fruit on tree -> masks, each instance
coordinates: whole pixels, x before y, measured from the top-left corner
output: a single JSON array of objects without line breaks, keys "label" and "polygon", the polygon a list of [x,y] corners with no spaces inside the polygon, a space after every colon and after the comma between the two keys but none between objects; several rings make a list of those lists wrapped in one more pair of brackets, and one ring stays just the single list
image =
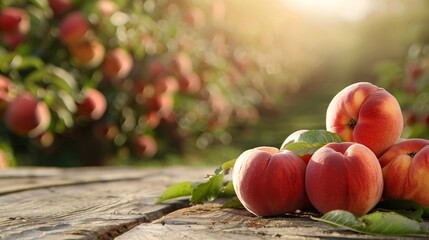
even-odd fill
[{"label": "fruit on tree", "polygon": [[429,176],[429,140],[417,138],[413,138],[411,139],[405,139],[394,145],[385,152],[379,159],[380,163],[383,168],[384,188],[383,199],[402,199],[413,200],[423,205],[429,205],[429,184],[428,180]]},{"label": "fruit on tree", "polygon": [[145,157],[147,158],[152,157],[157,153],[158,149],[158,145],[156,141],[152,136],[148,135],[140,135],[136,137],[135,142],[135,150],[137,155],[141,157]]},{"label": "fruit on tree", "polygon": [[77,117],[82,119],[89,120],[97,120],[101,118],[104,114],[106,110],[107,106],[107,102],[105,96],[101,92],[96,89],[91,88],[87,88],[82,91],[82,96],[78,99],[77,106]]},{"label": "fruit on tree", "polygon": [[306,165],[296,154],[290,151],[279,151],[279,149],[272,147],[258,147],[244,152],[237,158],[233,171],[233,178],[234,188],[238,198],[247,210],[258,216],[273,216],[295,211],[304,207],[308,204],[304,185]]},{"label": "fruit on tree", "polygon": [[326,117],[326,129],[337,134],[346,141],[361,143],[373,151],[378,157],[398,140],[402,134],[404,122],[400,106],[396,98],[384,89],[367,82],[360,82],[351,85],[343,89],[333,98],[328,107]]},{"label": "fruit on tree", "polygon": [[116,48],[107,53],[107,54],[104,59],[102,66],[103,72],[105,76],[112,78],[123,78],[127,76],[130,72],[133,66],[133,59],[131,55],[124,49],[120,48]]},{"label": "fruit on tree", "polygon": [[381,167],[376,156],[370,149],[359,143],[344,142],[342,143],[330,143],[320,148],[314,153],[307,166],[305,178],[305,185],[308,197],[313,206],[322,213],[340,209],[349,211],[356,215],[360,216],[365,214],[373,208],[380,200],[383,190],[383,179]]},{"label": "fruit on tree", "polygon": [[59,32],[60,30],[59,36],[61,40],[64,44],[69,44],[81,41],[90,30],[90,25],[86,17],[81,13],[77,11],[74,11],[66,16],[60,23],[59,28]]},{"label": "fruit on tree", "polygon": [[37,99],[34,95],[28,92],[22,93],[8,105],[5,111],[4,120],[7,127],[13,132],[20,135],[32,137],[36,137],[46,131],[49,126],[51,118],[50,112],[48,107],[46,103]]},{"label": "fruit on tree", "polygon": [[70,44],[68,47],[71,53],[76,60],[78,62],[83,65],[89,66],[92,67],[99,65],[103,60],[105,53],[105,49],[101,42],[96,38],[92,38],[94,39],[86,39]]},{"label": "fruit on tree", "polygon": [[49,5],[53,12],[55,17],[59,17],[63,15],[72,8],[72,0],[49,0]]},{"label": "fruit on tree", "polygon": [[11,7],[8,7],[1,10],[0,11],[0,32],[7,34],[15,34],[19,33],[23,34],[27,33],[30,27],[30,19],[27,13],[24,9]]},{"label": "fruit on tree", "polygon": [[3,111],[6,106],[13,100],[15,96],[14,95],[15,85],[8,77],[1,75],[0,76],[0,111]]}]

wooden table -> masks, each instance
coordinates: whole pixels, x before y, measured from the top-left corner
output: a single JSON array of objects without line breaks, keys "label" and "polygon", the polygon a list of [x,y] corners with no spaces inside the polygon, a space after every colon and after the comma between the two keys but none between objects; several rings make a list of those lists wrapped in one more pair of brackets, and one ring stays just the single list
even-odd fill
[{"label": "wooden table", "polygon": [[[187,198],[172,200],[162,204],[154,204],[168,185],[184,181],[199,181],[216,167],[193,168],[185,167],[169,167],[164,169],[112,168],[77,168],[69,169],[47,168],[19,168],[0,171],[0,239],[161,239],[279,239],[283,238],[296,239],[331,239],[335,238],[348,239],[413,239],[417,237],[384,237],[354,233],[350,231],[332,228],[322,223],[314,221],[306,217],[289,216],[273,218],[262,218],[253,216],[245,210],[233,209],[222,209],[218,203],[190,206]],[[429,228],[429,223],[425,222],[425,228]]]}]

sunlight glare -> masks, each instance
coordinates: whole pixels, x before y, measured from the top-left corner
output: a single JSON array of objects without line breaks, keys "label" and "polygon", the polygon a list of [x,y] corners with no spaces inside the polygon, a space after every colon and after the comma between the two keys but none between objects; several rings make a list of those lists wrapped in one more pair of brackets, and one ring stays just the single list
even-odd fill
[{"label": "sunlight glare", "polygon": [[362,0],[358,1],[348,0],[331,0],[327,1],[315,0],[283,0],[286,6],[296,9],[300,11],[306,12],[315,16],[319,16],[350,21],[358,21],[363,19],[371,10],[373,6],[371,0]]}]

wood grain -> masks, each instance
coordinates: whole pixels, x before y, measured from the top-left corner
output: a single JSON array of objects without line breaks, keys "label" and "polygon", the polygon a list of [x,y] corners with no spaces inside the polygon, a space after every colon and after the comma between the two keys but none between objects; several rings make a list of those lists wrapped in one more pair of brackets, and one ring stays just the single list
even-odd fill
[{"label": "wood grain", "polygon": [[[307,216],[302,216],[292,215],[274,218],[267,218],[255,217],[245,210],[231,209],[222,209],[220,204],[204,204],[178,210],[160,219],[156,220],[149,224],[142,224],[116,238],[116,240],[157,239],[173,239],[177,240],[186,239],[203,239],[212,240],[226,239],[230,240],[253,239],[275,239],[279,238],[294,239],[418,239],[416,238],[425,239],[428,237],[417,236],[390,237],[360,234],[345,230],[334,229],[322,223],[312,220]],[[425,225],[429,230],[429,222]]]},{"label": "wood grain", "polygon": [[17,169],[0,172],[0,235],[0,239],[111,239],[142,223],[148,223],[174,210],[188,206],[188,200],[181,200],[171,201],[167,204],[154,204],[157,199],[168,185],[182,181],[193,180],[200,180],[213,168],[172,168],[160,169],[65,169],[49,169],[21,170]]}]

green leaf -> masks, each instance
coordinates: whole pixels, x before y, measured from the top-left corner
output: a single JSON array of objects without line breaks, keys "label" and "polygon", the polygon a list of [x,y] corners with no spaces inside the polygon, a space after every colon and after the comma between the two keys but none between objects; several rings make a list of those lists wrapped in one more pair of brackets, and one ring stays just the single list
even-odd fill
[{"label": "green leaf", "polygon": [[309,130],[304,132],[292,141],[284,142],[281,147],[282,150],[289,150],[295,152],[297,155],[302,156],[309,154],[313,154],[316,151],[321,147],[329,143],[334,142],[343,142],[343,140],[336,134],[332,132],[325,130]]},{"label": "green leaf", "polygon": [[195,204],[201,203],[205,201],[212,201],[217,198],[223,187],[223,179],[224,175],[223,173],[219,173],[219,174],[212,176],[209,177],[208,181],[202,183],[197,185],[193,190],[192,193],[191,201],[194,205]]},{"label": "green leaf", "polygon": [[236,194],[234,188],[233,183],[232,181],[228,181],[224,187],[223,188],[221,192],[221,196],[236,196]]},{"label": "green leaf", "polygon": [[404,216],[414,220],[422,222],[423,218],[424,210],[422,205],[414,201],[408,200],[387,200],[380,202],[376,207],[377,210],[382,211],[393,211]]},{"label": "green leaf", "polygon": [[235,197],[225,202],[222,206],[222,208],[231,208],[244,209],[244,207],[240,201],[237,197]]},{"label": "green leaf", "polygon": [[312,219],[326,223],[332,226],[340,227],[351,230],[356,232],[365,233],[385,235],[394,235],[417,234],[429,234],[429,232],[425,231],[417,221],[407,218],[399,214],[392,212],[377,212],[365,215],[359,218],[355,217],[352,213],[342,210],[334,210],[325,214],[320,218],[311,217]]},{"label": "green leaf", "polygon": [[225,170],[224,171],[232,168],[234,165],[236,161],[236,159],[231,159],[233,160],[230,160],[222,164],[221,168],[223,169],[221,170]]},{"label": "green leaf", "polygon": [[192,185],[194,183],[187,181],[189,182],[183,182],[175,184],[167,188],[157,201],[156,203],[160,203],[169,199],[171,199],[184,196],[190,196],[192,193],[193,188]]}]

